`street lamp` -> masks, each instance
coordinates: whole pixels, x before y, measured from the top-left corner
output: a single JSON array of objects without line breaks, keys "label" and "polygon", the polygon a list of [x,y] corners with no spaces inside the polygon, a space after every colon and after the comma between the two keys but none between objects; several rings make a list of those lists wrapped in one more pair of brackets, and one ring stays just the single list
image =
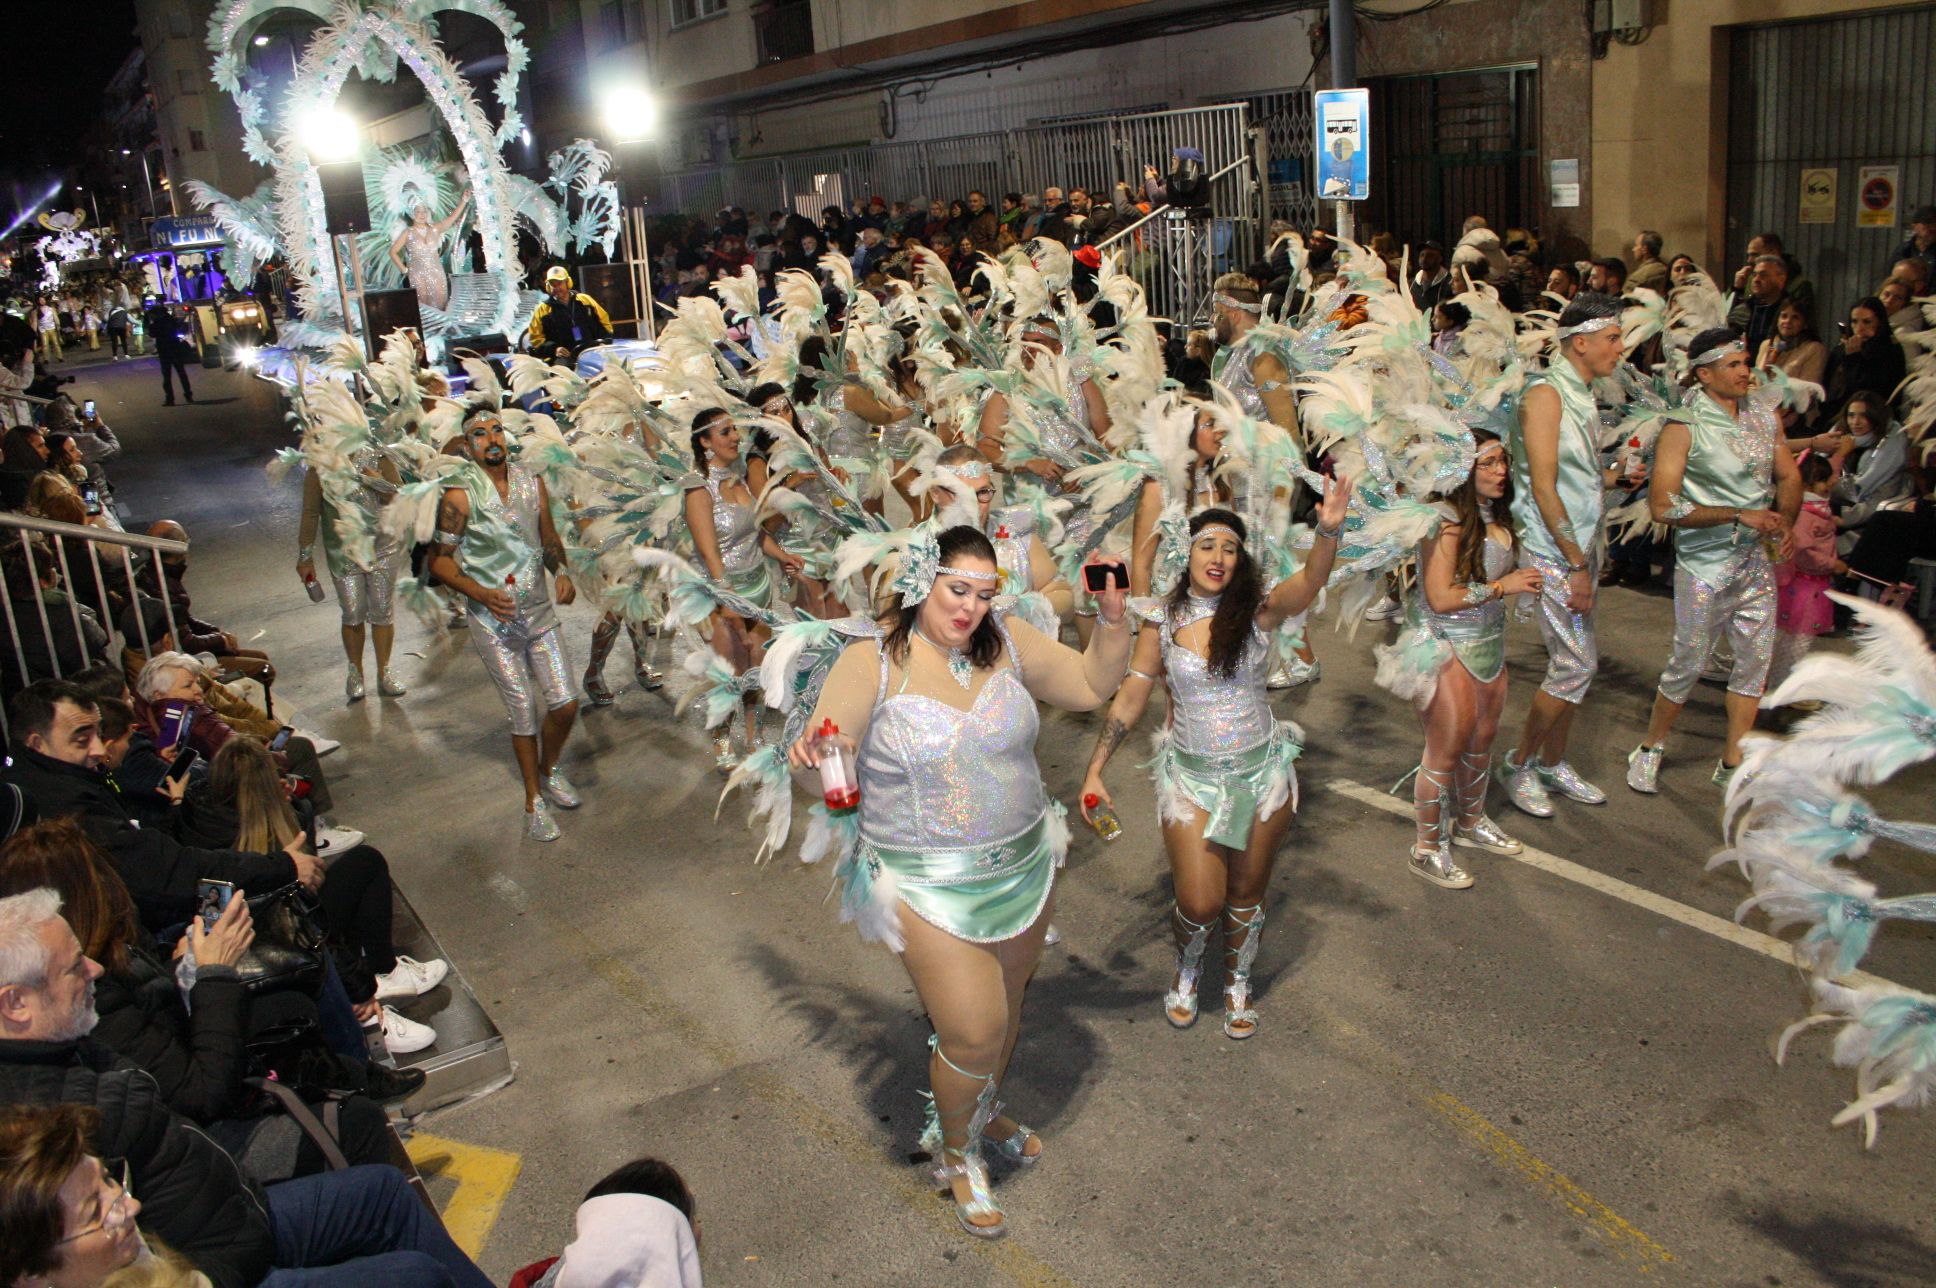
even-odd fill
[{"label": "street lamp", "polygon": [[[145,146],[140,153],[142,167],[148,195],[151,220],[157,216],[157,209],[154,195],[152,179],[148,163]],[[132,149],[122,148],[121,153],[124,157],[134,155]]]},{"label": "street lamp", "polygon": [[94,191],[82,185],[76,185],[76,192],[87,192],[89,201],[92,208],[95,224],[98,228],[101,222],[97,198]]},{"label": "street lamp", "polygon": [[618,143],[635,142],[651,137],[655,129],[658,117],[657,104],[648,91],[638,86],[618,86],[608,89],[602,96],[602,115],[607,133]]},{"label": "street lamp", "polygon": [[333,107],[315,107],[305,111],[297,118],[296,125],[299,138],[315,160],[326,163],[347,160],[355,156],[359,149],[359,132],[356,123],[340,110]]}]

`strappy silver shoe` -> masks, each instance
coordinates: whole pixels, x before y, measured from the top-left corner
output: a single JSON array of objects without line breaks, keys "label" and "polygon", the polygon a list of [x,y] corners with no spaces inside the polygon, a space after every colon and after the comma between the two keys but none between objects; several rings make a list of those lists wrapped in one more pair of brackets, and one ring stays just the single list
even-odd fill
[{"label": "strappy silver shoe", "polygon": [[1177,985],[1164,994],[1165,1019],[1175,1028],[1187,1029],[1197,1021],[1199,1009],[1198,992],[1202,958],[1211,926],[1190,921],[1173,904],[1172,915],[1173,935],[1180,926],[1187,934],[1186,942],[1177,951],[1175,975]]},{"label": "strappy silver shoe", "polygon": [[[1227,976],[1224,988],[1224,1011],[1223,1032],[1227,1038],[1240,1041],[1254,1036],[1258,1027],[1258,1013],[1252,1004],[1250,972],[1259,948],[1265,915],[1261,904],[1245,907],[1226,904],[1224,910],[1225,949]],[[1244,933],[1244,943],[1234,950],[1228,944],[1237,933]],[[1235,965],[1228,964],[1228,959],[1235,952]]]},{"label": "strappy silver shoe", "polygon": [[[930,1174],[936,1186],[954,1204],[956,1220],[965,1233],[977,1238],[991,1240],[1003,1238],[1007,1232],[1004,1215],[994,1200],[986,1164],[981,1155],[984,1131],[1002,1107],[995,1099],[996,1085],[993,1077],[964,1071],[941,1051],[937,1034],[930,1036],[929,1047],[940,1060],[963,1077],[985,1079],[965,1131],[967,1143],[960,1150],[946,1145],[937,1107],[931,1093],[922,1093],[928,1104],[920,1144],[939,1163]],[[965,1201],[955,1196],[954,1181],[966,1179],[971,1196]]]},{"label": "strappy silver shoe", "polygon": [[997,1138],[984,1135],[982,1139],[986,1145],[992,1146],[1009,1164],[1025,1170],[1036,1166],[1042,1159],[1046,1146],[1039,1147],[1037,1152],[1031,1155],[1026,1152],[1026,1145],[1031,1138],[1040,1139],[1039,1134],[1029,1127],[1018,1122],[1016,1131],[1006,1138]]}]

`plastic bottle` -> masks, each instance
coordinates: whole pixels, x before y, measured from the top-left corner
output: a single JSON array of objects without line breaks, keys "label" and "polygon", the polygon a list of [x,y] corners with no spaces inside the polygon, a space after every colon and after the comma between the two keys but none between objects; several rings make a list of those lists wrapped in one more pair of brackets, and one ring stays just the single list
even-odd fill
[{"label": "plastic bottle", "polygon": [[325,591],[313,571],[303,576],[304,584],[310,599],[314,602],[321,603],[325,597]]},{"label": "plastic bottle", "polygon": [[856,808],[861,798],[853,754],[840,739],[838,727],[827,718],[816,734],[814,747],[822,782],[824,801],[830,810],[842,811]]},{"label": "plastic bottle", "polygon": [[1099,796],[1094,793],[1086,793],[1083,798],[1083,804],[1091,825],[1105,843],[1112,842],[1122,834],[1122,827],[1112,808],[1101,805]]}]

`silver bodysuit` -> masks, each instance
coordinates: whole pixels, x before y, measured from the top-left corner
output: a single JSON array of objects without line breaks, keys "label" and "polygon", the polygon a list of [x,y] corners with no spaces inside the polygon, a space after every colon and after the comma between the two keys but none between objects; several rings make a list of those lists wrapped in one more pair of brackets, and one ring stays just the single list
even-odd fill
[{"label": "silver bodysuit", "polygon": [[[1497,677],[1505,663],[1503,645],[1507,611],[1502,597],[1447,613],[1433,612],[1426,602],[1422,586],[1413,591],[1421,623],[1430,634],[1450,645],[1458,658],[1475,680],[1488,684]],[[1484,550],[1485,581],[1497,581],[1515,565],[1515,553],[1510,544],[1500,542],[1488,533]]]},{"label": "silver bodysuit", "polygon": [[873,434],[868,423],[846,409],[846,388],[842,386],[823,395],[822,405],[834,418],[823,445],[828,457],[836,464],[843,458],[865,462],[871,457],[874,445]]},{"label": "silver bodysuit", "polygon": [[[494,488],[486,488],[484,504],[518,525],[529,549],[510,575],[516,580],[510,590],[518,606],[518,616],[503,622],[475,600],[468,601],[471,622],[469,632],[474,649],[498,689],[514,736],[535,737],[545,714],[576,701],[572,667],[545,578],[541,516],[542,494],[537,476],[515,464],[508,467],[507,493],[500,498]],[[488,556],[470,546],[479,540],[475,527],[465,533],[459,562],[468,574],[487,585],[504,585],[494,569],[483,577],[484,567],[465,559],[464,555]]]},{"label": "silver bodysuit", "polygon": [[724,499],[721,485],[728,480],[738,480],[739,474],[731,468],[709,467],[704,485],[711,498],[714,527],[723,567],[729,576],[747,573],[756,569],[764,558],[759,542],[760,531],[753,508],[749,505]]},{"label": "silver bodysuit", "polygon": [[1269,705],[1265,686],[1270,642],[1253,624],[1235,675],[1227,678],[1212,671],[1206,658],[1175,640],[1176,631],[1214,616],[1218,601],[1191,595],[1181,609],[1171,613],[1160,636],[1166,681],[1171,697],[1171,735],[1177,748],[1197,755],[1220,756],[1248,750],[1270,740],[1277,720]]},{"label": "silver bodysuit", "polygon": [[[507,490],[501,497],[494,488],[485,489],[485,503],[520,527],[528,546],[528,552],[512,573],[516,584],[509,588],[518,606],[518,617],[509,623],[500,623],[488,609],[474,601],[468,601],[471,617],[490,623],[493,630],[513,629],[532,637],[558,625],[543,563],[542,490],[536,474],[514,463],[507,467]],[[502,586],[502,581],[493,574],[490,580],[477,576],[477,580]],[[464,571],[476,576],[468,564]],[[475,539],[467,532],[466,542]]]},{"label": "silver bodysuit", "polygon": [[414,225],[406,232],[404,257],[407,279],[422,304],[440,310],[446,309],[449,301],[450,285],[442,254],[443,236],[432,226]]}]

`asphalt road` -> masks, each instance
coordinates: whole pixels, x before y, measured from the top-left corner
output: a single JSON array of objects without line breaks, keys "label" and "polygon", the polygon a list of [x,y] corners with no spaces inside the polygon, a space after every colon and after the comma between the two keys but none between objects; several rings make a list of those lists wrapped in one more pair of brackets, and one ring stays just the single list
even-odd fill
[{"label": "asphalt road", "polygon": [[[699,1195],[708,1279],[724,1285],[1566,1284],[1870,1285],[1936,1280],[1929,1196],[1936,1177],[1936,1115],[1890,1113],[1874,1151],[1827,1121],[1853,1092],[1820,1038],[1801,1041],[1784,1070],[1771,1062],[1772,1038],[1806,1009],[1793,966],[1710,932],[1745,893],[1737,879],[1701,870],[1717,842],[1719,690],[1700,688],[1671,747],[1658,798],[1637,797],[1620,780],[1670,641],[1671,604],[1665,592],[1608,592],[1602,674],[1576,728],[1574,763],[1613,798],[1541,823],[1495,800],[1494,816],[1562,869],[1478,856],[1476,889],[1447,893],[1406,874],[1407,818],[1375,802],[1418,757],[1412,713],[1370,684],[1372,628],[1353,641],[1319,626],[1323,681],[1278,704],[1306,728],[1302,810],[1273,884],[1259,975],[1262,1032],[1240,1046],[1208,1020],[1181,1034],[1164,1024],[1167,880],[1147,785],[1124,754],[1111,772],[1127,834],[1109,848],[1080,831],[1058,897],[1063,942],[1037,976],[1006,1101],[1048,1141],[1044,1165],[998,1186],[1013,1234],[997,1245],[967,1239],[912,1165],[927,1028],[899,963],[857,940],[824,902],[830,874],[784,858],[756,869],[736,805],[712,821],[718,782],[697,724],[673,719],[670,698],[631,691],[583,721],[565,762],[587,801],[552,847],[525,843],[501,709],[465,643],[447,649],[415,622],[402,627],[403,700],[344,705],[334,604],[311,605],[293,576],[298,481],[270,487],[261,467],[287,435],[269,389],[243,375],[196,371],[197,405],[162,409],[153,358],[84,371],[76,396],[95,396],[129,446],[112,470],[133,518],[178,517],[191,531],[196,610],[270,649],[283,673],[277,693],[346,745],[329,763],[342,820],[368,831],[508,1038],[519,1070],[511,1087],[424,1124],[438,1135],[521,1153],[524,1167],[482,1258],[497,1280],[568,1241],[576,1197],[611,1166],[645,1152],[676,1162]],[[1094,719],[1050,714],[1039,747],[1050,789],[1072,797],[1094,736]],[[1911,986],[1932,981],[1932,936],[1889,924],[1866,967]],[[1936,884],[1913,857],[1880,845],[1865,869],[1893,895]],[[1543,659],[1531,627],[1513,627],[1513,730]],[[1875,795],[1893,816],[1931,818],[1926,768]],[[579,607],[564,614],[581,665],[593,616]],[[609,678],[629,673],[625,644]]]}]

